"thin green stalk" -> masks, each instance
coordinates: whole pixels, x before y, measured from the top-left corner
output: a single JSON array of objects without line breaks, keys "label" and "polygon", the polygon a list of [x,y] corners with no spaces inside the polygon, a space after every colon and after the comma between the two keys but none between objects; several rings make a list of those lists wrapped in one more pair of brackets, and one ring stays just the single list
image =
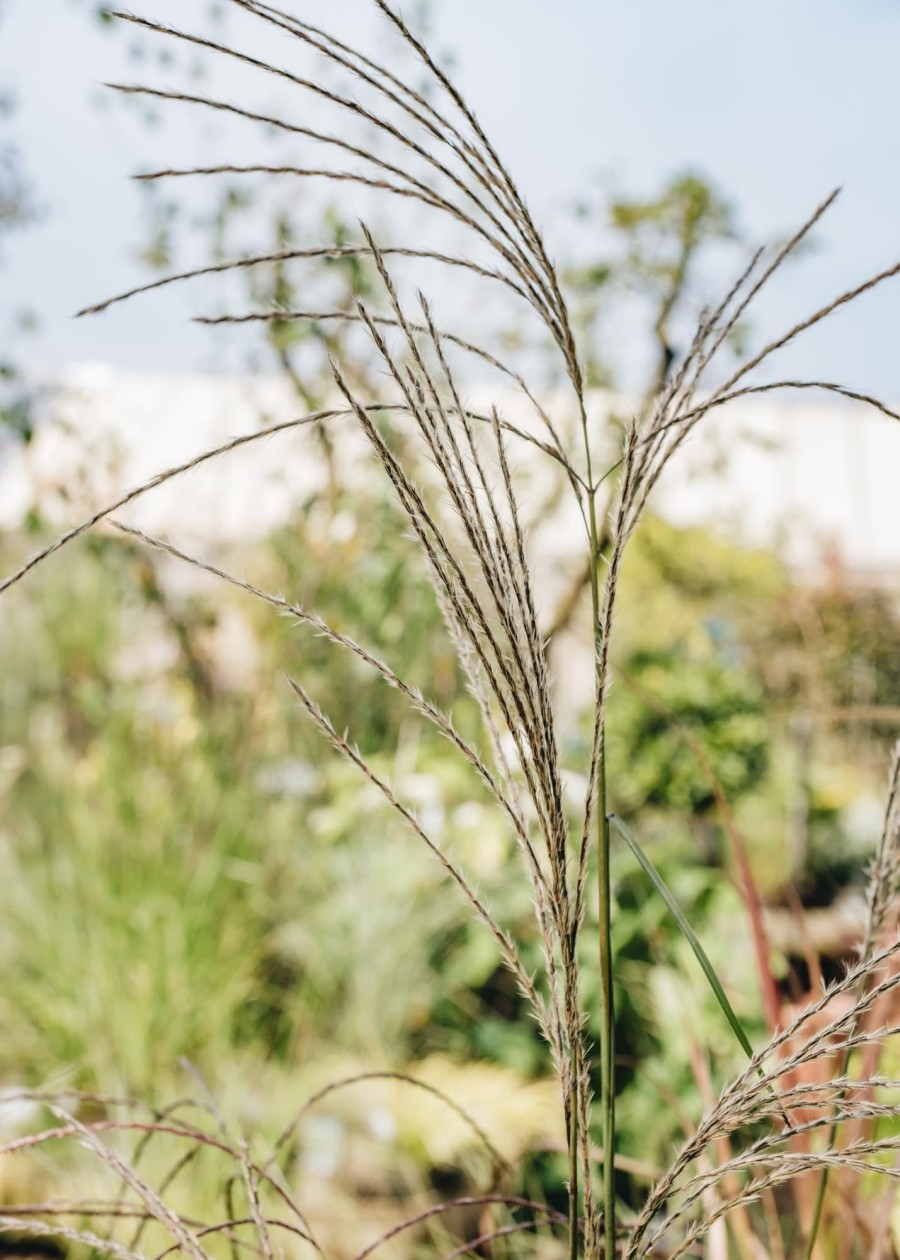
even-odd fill
[{"label": "thin green stalk", "polygon": [[[610,828],[607,813],[605,722],[600,734],[597,774],[598,891],[599,949],[599,981],[601,1036],[600,1062],[603,1145],[603,1208],[605,1255],[608,1260],[615,1257],[616,1224],[614,1166],[616,1135],[614,1065],[615,1023],[611,932]],[[592,558],[591,583],[598,693],[599,689],[601,616],[600,601],[600,550],[595,497],[596,490],[592,490],[589,502],[589,516]],[[588,485],[593,483],[588,445],[586,418],[582,412],[588,464],[587,471]]]},{"label": "thin green stalk", "polygon": [[566,1118],[567,1132],[569,1195],[568,1246],[569,1260],[578,1260],[579,1250],[579,1198],[578,1160],[577,1069],[577,1053],[573,1042],[571,1058],[572,1087],[568,1102]]},{"label": "thin green stalk", "polygon": [[614,1058],[615,1014],[614,1010],[611,935],[610,829],[606,811],[606,795],[605,732],[601,736],[598,770],[598,869],[600,1000],[601,1025],[603,1030],[601,1045],[602,1112],[604,1157],[603,1176],[604,1228],[607,1260],[615,1256],[615,1190],[614,1177],[616,1141]]},{"label": "thin green stalk", "polygon": [[[804,1260],[811,1260],[814,1252],[822,1217],[830,1170],[826,1167],[822,1172],[820,1176],[813,1217],[810,1228],[804,1253]],[[832,1146],[835,1140],[838,1125],[834,1123],[830,1131],[828,1145]]]}]

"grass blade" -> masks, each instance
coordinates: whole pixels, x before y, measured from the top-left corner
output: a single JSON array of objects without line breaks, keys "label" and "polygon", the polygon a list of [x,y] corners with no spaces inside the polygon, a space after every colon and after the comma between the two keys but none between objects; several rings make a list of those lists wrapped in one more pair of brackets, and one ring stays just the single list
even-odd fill
[{"label": "grass blade", "polygon": [[748,1057],[752,1058],[752,1047],[741,1024],[726,995],[713,966],[680,906],[652,863],[624,823],[614,814],[609,814],[609,820],[625,840],[672,914],[679,928],[690,946],[708,981],[719,1004],[738,1040]]}]

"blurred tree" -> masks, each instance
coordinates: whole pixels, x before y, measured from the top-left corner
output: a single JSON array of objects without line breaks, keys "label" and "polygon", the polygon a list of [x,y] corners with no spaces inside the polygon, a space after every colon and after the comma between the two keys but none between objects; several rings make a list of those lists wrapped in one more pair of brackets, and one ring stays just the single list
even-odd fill
[{"label": "blurred tree", "polygon": [[656,361],[643,390],[643,407],[662,388],[674,357],[679,324],[692,329],[696,322],[696,283],[704,262],[707,247],[715,243],[738,241],[732,208],[699,173],[689,172],[673,176],[657,194],[644,199],[605,196],[599,204],[584,200],[576,205],[576,216],[592,229],[606,230],[611,239],[609,249],[597,257],[570,267],[566,280],[577,297],[581,319],[596,353],[587,366],[590,380],[599,385],[621,387],[599,345],[601,326],[612,310],[618,309],[623,292],[639,294],[649,314],[648,324],[656,345]]},{"label": "blurred tree", "polygon": [[[696,172],[673,176],[657,195],[646,199],[617,198],[597,204],[585,200],[576,206],[576,215],[592,229],[605,229],[611,236],[610,248],[596,258],[570,267],[564,276],[574,296],[577,319],[585,333],[582,343],[593,348],[585,368],[587,379],[596,386],[615,390],[623,387],[602,344],[602,327],[621,311],[623,295],[637,294],[646,312],[642,325],[652,330],[654,348],[646,381],[640,391],[639,412],[646,411],[666,382],[676,351],[677,330],[682,323],[686,329],[696,328],[697,306],[696,283],[709,246],[718,242],[738,243],[730,205]],[[575,577],[567,593],[560,600],[549,631],[557,636],[571,625],[583,603],[590,583],[590,565],[586,565]]]}]

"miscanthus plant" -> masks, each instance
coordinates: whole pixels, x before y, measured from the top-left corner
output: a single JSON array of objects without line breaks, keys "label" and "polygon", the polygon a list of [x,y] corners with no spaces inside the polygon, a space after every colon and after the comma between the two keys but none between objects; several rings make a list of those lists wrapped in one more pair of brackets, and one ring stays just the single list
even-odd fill
[{"label": "miscanthus plant", "polygon": [[[259,0],[229,0],[232,6],[281,35],[284,65],[255,58],[246,50],[126,13],[114,15],[166,40],[184,41],[281,83],[299,98],[296,114],[271,114],[212,96],[117,84],[115,90],[186,110],[217,111],[284,133],[322,155],[310,166],[253,164],[161,170],[141,175],[145,181],[267,174],[286,180],[322,179],[418,207],[471,244],[455,253],[380,240],[362,223],[357,243],[236,258],[163,278],[90,309],[94,314],[147,289],[277,263],[352,256],[375,266],[382,300],[346,310],[265,310],[211,317],[205,323],[344,321],[359,326],[386,382],[381,397],[360,396],[344,363],[333,362],[334,406],[240,437],[156,476],[69,530],[0,582],[2,594],[62,547],[103,522],[247,592],[314,630],[380,675],[479,777],[518,846],[520,877],[529,883],[544,959],[536,974],[524,964],[519,946],[467,874],[317,703],[304,678],[290,680],[297,701],[336,753],[353,763],[445,870],[448,884],[480,920],[531,1008],[559,1085],[567,1148],[567,1211],[507,1193],[502,1157],[491,1192],[465,1200],[508,1213],[452,1254],[531,1230],[557,1236],[570,1257],[688,1255],[747,1206],[801,1175],[819,1175],[817,1207],[803,1232],[802,1249],[812,1255],[831,1171],[896,1173],[897,1136],[877,1136],[872,1122],[895,1113],[896,1084],[867,1069],[866,1049],[888,1038],[899,973],[895,915],[900,853],[900,759],[894,754],[883,833],[870,879],[868,925],[858,964],[765,1045],[752,1048],[697,937],[634,835],[612,814],[606,766],[607,706],[618,590],[630,543],[662,474],[697,426],[735,399],[775,390],[822,390],[899,417],[879,400],[826,380],[761,379],[757,371],[814,325],[899,272],[900,262],[850,289],[736,364],[723,353],[732,332],[833,203],[832,193],[781,247],[758,251],[700,323],[651,403],[626,425],[618,459],[604,467],[587,405],[583,360],[556,268],[519,188],[452,79],[387,0],[372,0],[417,64],[415,85],[319,27]],[[166,540],[146,536],[115,516],[134,499],[210,460],[291,428],[327,424],[341,418],[357,424],[409,522],[482,720],[481,738],[473,743],[402,672],[298,603],[263,590]],[[40,1096],[59,1118],[56,1127],[0,1148],[7,1155],[67,1136],[82,1142],[111,1171],[121,1188],[112,1201],[21,1205],[0,1219],[0,1230],[76,1243],[125,1260],[137,1255],[149,1221],[168,1235],[166,1248],[204,1260],[216,1238],[271,1258],[292,1238],[320,1251],[303,1211],[303,1193],[288,1190],[277,1157],[303,1116],[293,1117],[269,1158],[255,1159],[201,1098],[199,1111],[161,1114],[107,1099],[102,1120],[83,1119],[71,1096]],[[616,1116],[611,851],[627,845],[684,933],[748,1059],[745,1070],[726,1086],[635,1213],[622,1212],[615,1195]],[[592,733],[583,801],[566,800],[553,686],[514,468],[514,448],[523,442],[560,467],[583,524],[583,545],[590,562],[594,660]],[[569,397],[556,415],[536,381],[475,338],[446,330],[423,294],[408,297],[396,274],[411,263],[436,264],[453,277],[497,290],[537,321],[560,363]],[[166,1192],[203,1151],[230,1166],[227,1220],[198,1223],[172,1208]],[[497,406],[472,408],[462,383],[463,361],[473,359],[522,393],[532,421],[514,425]],[[137,1168],[149,1141],[174,1143],[171,1167],[155,1189]],[[598,973],[601,1035],[597,1046],[588,1042],[582,984],[585,967]],[[331,133],[302,122],[310,95],[328,104],[343,125]],[[325,82],[291,68],[293,50],[316,53],[336,74]],[[600,954],[586,958],[579,942],[589,898],[596,902]],[[141,1139],[133,1160],[125,1161],[110,1137],[135,1132]],[[399,1235],[459,1202],[429,1208],[394,1231]]]}]

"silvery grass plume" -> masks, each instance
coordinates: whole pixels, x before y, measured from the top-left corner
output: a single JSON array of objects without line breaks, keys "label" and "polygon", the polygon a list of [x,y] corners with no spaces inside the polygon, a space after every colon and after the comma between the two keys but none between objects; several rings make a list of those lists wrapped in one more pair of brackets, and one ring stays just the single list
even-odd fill
[{"label": "silvery grass plume", "polygon": [[[363,774],[432,854],[491,936],[541,1028],[560,1087],[568,1156],[567,1212],[502,1193],[503,1176],[478,1203],[529,1214],[488,1231],[478,1242],[537,1228],[562,1236],[570,1257],[685,1255],[727,1214],[802,1173],[839,1167],[895,1173],[883,1161],[899,1140],[865,1138],[840,1146],[838,1125],[896,1113],[880,1100],[896,1083],[877,1077],[855,1079],[849,1069],[851,1051],[889,1036],[894,1028],[866,1024],[866,1015],[900,983],[897,942],[883,939],[894,914],[898,867],[898,762],[895,758],[885,833],[871,876],[869,929],[860,962],[794,1022],[751,1056],[744,1072],[724,1090],[631,1221],[618,1223],[613,1178],[616,1144],[609,814],[605,757],[607,700],[617,597],[626,551],[663,471],[701,421],[736,398],[777,390],[825,390],[900,418],[878,399],[825,380],[788,379],[760,382],[756,371],[810,328],[899,272],[899,262],[838,296],[726,372],[719,366],[731,332],[836,200],[830,194],[779,249],[756,252],[717,305],[708,310],[651,409],[628,424],[619,461],[598,469],[580,353],[555,265],[511,175],[450,77],[387,0],[372,1],[429,80],[427,93],[320,27],[260,0],[228,0],[233,7],[282,35],[288,64],[276,65],[237,47],[126,12],[113,15],[161,39],[180,41],[279,81],[302,98],[316,96],[342,124],[333,132],[316,130],[294,116],[142,84],[113,84],[114,90],[192,111],[217,111],[282,133],[322,155],[318,164],[193,167],[140,173],[142,182],[260,175],[360,186],[391,201],[410,201],[469,240],[472,252],[451,253],[379,241],[364,224],[356,243],[248,255],[166,276],[82,311],[95,315],[141,293],[210,276],[326,258],[356,257],[373,263],[382,287],[379,307],[359,301],[353,310],[255,310],[202,317],[207,325],[344,321],[364,331],[387,382],[383,398],[360,398],[343,363],[333,363],[336,405],[234,439],[141,484],[67,531],[0,582],[2,594],[58,550],[104,522],[224,581],[312,628],[392,685],[476,772],[510,829],[530,888],[544,955],[538,975],[526,968],[517,942],[481,897],[472,880],[321,708],[302,680],[291,680],[294,695],[325,739]],[[483,718],[483,749],[464,739],[452,719],[386,661],[309,611],[167,541],[138,532],[115,514],[162,483],[256,441],[341,418],[357,423],[393,490],[420,548],[453,645]],[[113,1119],[87,1124],[74,1115],[77,1099],[42,1098],[60,1120],[53,1129],[0,1148],[7,1155],[65,1136],[79,1141],[119,1179],[123,1195],[112,1202],[22,1205],[0,1220],[0,1230],[84,1244],[99,1253],[133,1260],[149,1221],[170,1239],[156,1260],[175,1249],[205,1260],[208,1234],[218,1234],[269,1259],[282,1247],[273,1231],[321,1253],[301,1207],[277,1172],[277,1151],[259,1162],[206,1111],[197,1123],[107,1099]],[[527,442],[560,467],[583,522],[585,554],[590,558],[595,659],[592,741],[580,824],[573,829],[566,812],[552,684],[510,450]],[[520,369],[467,334],[442,327],[425,297],[402,297],[393,269],[419,260],[504,293],[540,325],[559,356],[579,421],[573,440]],[[202,1227],[173,1213],[163,1196],[201,1150],[213,1150],[231,1166],[227,1218]],[[586,1038],[579,944],[593,859],[598,867],[599,981],[603,1033],[596,1060]],[[472,360],[521,392],[533,414],[533,425],[515,426],[495,408],[473,411],[459,382],[462,361]],[[845,1054],[844,1070],[826,1085],[783,1084],[796,1069],[832,1053],[837,1043]],[[384,422],[392,415],[414,430],[429,466],[428,489]],[[153,1190],[136,1170],[149,1141],[175,1147],[169,1172]],[[344,86],[330,86],[290,68],[292,43],[325,59]],[[757,1134],[726,1162],[710,1162],[718,1138]],[[798,1155],[790,1139],[822,1129],[830,1133],[824,1148]],[[130,1163],[110,1143],[134,1133],[140,1143]],[[811,1025],[839,997],[849,997],[839,1016]],[[412,1217],[397,1233],[449,1209],[451,1203]],[[601,1136],[601,1178],[595,1172],[594,1128]],[[744,1037],[719,985],[716,993],[738,1034]],[[595,1103],[590,1083],[595,1065],[601,1086]],[[122,1243],[123,1221],[131,1219],[134,1233]],[[83,1228],[95,1216],[103,1229]]]}]

